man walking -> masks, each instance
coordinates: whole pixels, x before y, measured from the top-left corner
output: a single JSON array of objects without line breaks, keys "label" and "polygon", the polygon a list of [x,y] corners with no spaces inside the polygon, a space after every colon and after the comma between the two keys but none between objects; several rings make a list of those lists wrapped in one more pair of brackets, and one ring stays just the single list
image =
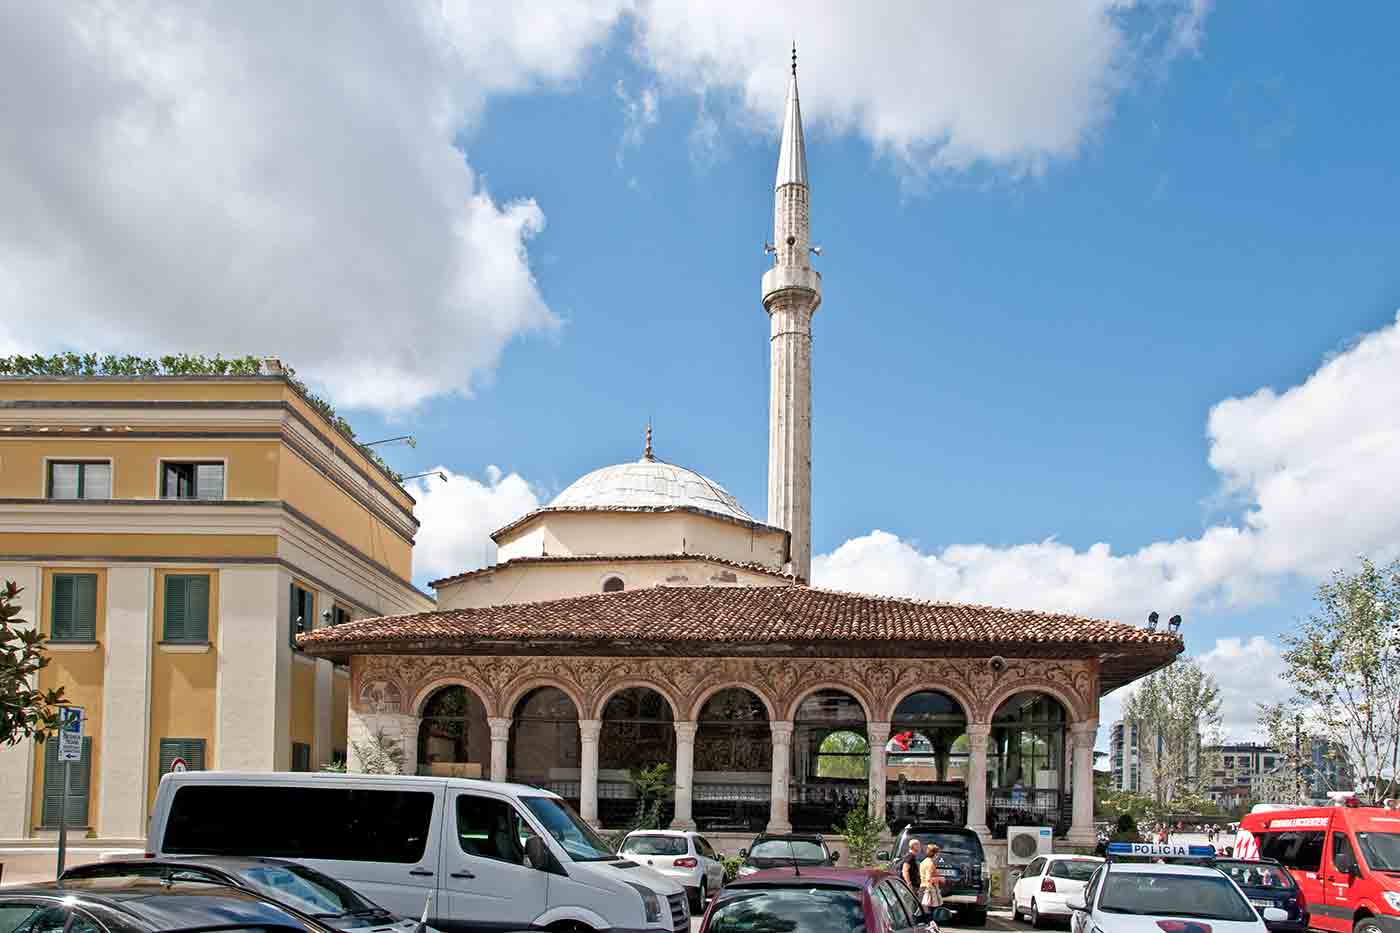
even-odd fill
[{"label": "man walking", "polygon": [[905,882],[913,892],[920,889],[920,868],[922,844],[918,838],[912,838],[909,843],[908,852],[901,862],[901,874]]}]

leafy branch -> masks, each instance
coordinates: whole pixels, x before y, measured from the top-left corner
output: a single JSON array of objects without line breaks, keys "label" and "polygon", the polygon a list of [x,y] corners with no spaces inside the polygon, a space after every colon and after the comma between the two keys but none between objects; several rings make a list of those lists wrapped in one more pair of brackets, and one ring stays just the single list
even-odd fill
[{"label": "leafy branch", "polygon": [[41,742],[58,728],[59,707],[66,704],[62,688],[40,690],[33,687],[37,673],[51,661],[44,649],[45,637],[35,629],[24,626],[24,620],[19,619],[18,595],[23,590],[11,580],[0,589],[0,743],[12,745],[31,737]]}]

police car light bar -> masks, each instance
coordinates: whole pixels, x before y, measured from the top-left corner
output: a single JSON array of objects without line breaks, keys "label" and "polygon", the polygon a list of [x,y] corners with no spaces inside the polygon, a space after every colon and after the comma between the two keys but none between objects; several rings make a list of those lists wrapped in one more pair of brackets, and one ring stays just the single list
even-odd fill
[{"label": "police car light bar", "polygon": [[1212,859],[1218,854],[1213,846],[1207,845],[1157,844],[1114,842],[1107,845],[1105,853],[1109,856],[1126,857],[1130,856],[1158,858],[1162,857]]}]

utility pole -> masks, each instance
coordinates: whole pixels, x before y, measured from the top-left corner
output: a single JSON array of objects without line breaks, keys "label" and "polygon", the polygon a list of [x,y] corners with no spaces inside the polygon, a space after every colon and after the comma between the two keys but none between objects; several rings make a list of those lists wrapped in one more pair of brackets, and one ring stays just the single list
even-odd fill
[{"label": "utility pole", "polygon": [[1295,717],[1295,803],[1301,805],[1303,801],[1302,786],[1303,775],[1302,750],[1302,715],[1298,713]]}]

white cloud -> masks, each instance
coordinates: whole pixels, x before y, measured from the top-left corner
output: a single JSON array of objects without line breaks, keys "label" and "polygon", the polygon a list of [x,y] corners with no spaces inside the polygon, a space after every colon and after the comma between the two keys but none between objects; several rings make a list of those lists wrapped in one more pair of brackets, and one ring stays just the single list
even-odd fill
[{"label": "white cloud", "polygon": [[1279,582],[1293,575],[1316,579],[1364,554],[1382,562],[1400,555],[1400,500],[1392,492],[1400,466],[1400,318],[1397,322],[1367,336],[1324,362],[1305,382],[1281,393],[1265,388],[1247,397],[1227,399],[1212,408],[1208,420],[1211,465],[1220,475],[1223,495],[1242,506],[1239,522],[1214,524],[1195,537],[1156,542],[1129,553],[1115,554],[1106,542],[1080,550],[1052,540],[1007,547],[954,544],[930,552],[880,529],[846,542],[831,553],[814,557],[813,580],[820,585],[957,601],[1048,608],[1140,621],[1153,608],[1184,612],[1214,607],[1242,607],[1271,599]]},{"label": "white cloud", "polygon": [[797,39],[805,120],[861,135],[914,170],[963,169],[982,164],[1018,173],[1042,171],[1051,161],[1074,157],[1110,113],[1115,98],[1143,70],[1199,47],[1208,4],[1205,0],[1084,0],[1054,4],[1025,0],[989,5],[973,2],[931,4],[913,0],[869,6],[830,0],[785,0],[757,5],[741,0],[654,0],[642,4],[637,14],[639,54],[673,87],[696,91],[719,89],[736,93],[746,109],[764,128],[777,126],[788,61],[778,51]]},{"label": "white cloud", "polygon": [[528,482],[516,473],[505,474],[492,464],[485,469],[482,479],[455,473],[445,467],[436,468],[447,475],[445,482],[431,476],[412,482],[409,489],[417,500],[415,515],[421,524],[414,552],[414,578],[424,582],[491,564],[495,559],[495,545],[490,539],[490,533],[539,506],[539,498]]},{"label": "white cloud", "polygon": [[614,92],[622,107],[624,127],[616,158],[620,168],[623,164],[626,150],[639,147],[642,143],[647,130],[659,123],[659,94],[657,88],[653,86],[646,87],[635,95],[628,92],[624,83],[620,78],[614,85]]},{"label": "white cloud", "polygon": [[342,404],[396,410],[445,391],[469,394],[474,382],[489,375],[512,337],[557,326],[531,274],[526,245],[544,226],[544,214],[534,201],[496,202],[452,142],[475,119],[487,95],[571,78],[615,22],[618,7],[601,4],[438,3],[424,0],[386,5],[129,3],[8,4],[0,14],[0,85],[11,89],[0,131],[0,292],[8,350],[73,348],[148,353],[192,351],[278,355],[326,387]]}]

